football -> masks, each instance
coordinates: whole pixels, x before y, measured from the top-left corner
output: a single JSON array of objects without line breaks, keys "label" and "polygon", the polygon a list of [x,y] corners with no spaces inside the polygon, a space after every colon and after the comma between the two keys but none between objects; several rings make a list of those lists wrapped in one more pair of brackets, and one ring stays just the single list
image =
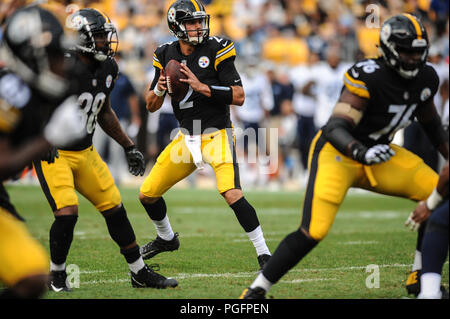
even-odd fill
[{"label": "football", "polygon": [[175,101],[180,101],[184,98],[188,91],[189,85],[180,81],[180,79],[185,79],[188,77],[181,72],[181,63],[173,59],[167,63],[167,64],[164,70],[164,73],[166,77],[168,93]]}]

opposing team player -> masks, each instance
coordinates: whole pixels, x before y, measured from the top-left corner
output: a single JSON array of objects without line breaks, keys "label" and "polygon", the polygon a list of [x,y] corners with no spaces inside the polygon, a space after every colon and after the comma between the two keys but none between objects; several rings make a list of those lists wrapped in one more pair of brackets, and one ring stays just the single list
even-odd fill
[{"label": "opposing team player", "polygon": [[449,224],[449,166],[448,161],[441,171],[437,186],[426,200],[420,202],[407,220],[404,226],[409,226],[413,230],[418,227],[421,223],[427,220],[427,225],[423,239],[422,246],[422,266],[420,278],[420,292],[417,297],[420,299],[448,299],[448,293],[441,284],[441,276],[444,263],[448,254]]},{"label": "opposing team player", "polygon": [[240,297],[247,299],[264,298],[267,290],[309,253],[326,235],[330,229],[340,205],[350,187],[357,187],[383,194],[402,197],[417,201],[425,200],[432,192],[438,181],[438,175],[417,156],[403,148],[391,143],[395,132],[408,125],[414,117],[421,123],[430,140],[439,150],[444,157],[448,159],[448,135],[444,132],[433,102],[433,97],[438,87],[438,78],[434,68],[426,63],[429,44],[425,28],[417,18],[408,14],[400,14],[389,19],[383,24],[380,34],[380,46],[382,57],[358,62],[345,73],[343,90],[328,122],[318,133],[312,143],[309,156],[310,174],[303,205],[303,217],[299,229],[284,238],[262,272],[251,285]]},{"label": "opposing team player", "polygon": [[156,72],[153,80],[146,95],[147,109],[151,112],[158,110],[164,101],[167,85],[163,71],[167,63],[173,59],[182,63],[182,72],[188,77],[182,81],[190,85],[185,97],[180,101],[171,100],[175,115],[180,124],[180,132],[159,156],[156,163],[140,188],[139,198],[157,230],[157,238],[140,248],[144,259],[150,258],[161,252],[179,249],[178,234],[173,231],[167,215],[163,194],[175,184],[189,175],[206,162],[214,169],[218,190],[232,209],[256,250],[260,267],[264,265],[270,256],[256,212],[243,195],[240,184],[238,164],[236,160],[234,135],[230,118],[230,105],[243,105],[245,96],[240,77],[234,65],[236,53],[232,40],[209,36],[209,18],[202,3],[196,0],[176,0],[168,10],[168,25],[171,32],[179,39],[156,48],[153,62]]},{"label": "opposing team player", "polygon": [[78,31],[80,42],[67,58],[75,60],[78,68],[83,70],[79,77],[81,83],[77,92],[79,105],[84,110],[87,135],[81,142],[58,150],[59,157],[51,164],[44,161],[34,163],[41,186],[53,211],[55,218],[50,230],[50,248],[51,262],[50,266],[52,278],[50,288],[57,292],[71,290],[67,282],[65,264],[73,238],[74,229],[78,218],[78,199],[75,189],[89,200],[104,217],[111,237],[119,247],[129,266],[131,273],[132,287],[151,287],[158,288],[175,287],[178,283],[173,279],[168,279],[149,268],[144,262],[140,254],[133,229],[129,221],[118,190],[106,164],[102,160],[91,143],[97,120],[105,132],[124,148],[130,171],[134,175],[143,175],[145,168],[143,156],[124,132],[110,104],[109,96],[118,73],[118,67],[113,58],[118,44],[117,36],[115,28],[107,16],[97,10],[88,8],[79,10],[71,16],[71,27]]},{"label": "opposing team player", "polygon": [[34,159],[39,158],[50,149],[51,145],[64,146],[85,136],[85,128],[81,120],[81,113],[75,96],[67,98],[71,86],[68,79],[72,76],[70,69],[64,62],[64,51],[61,43],[66,43],[63,29],[57,18],[48,11],[36,6],[30,6],[16,11],[7,21],[0,49],[0,61],[6,66],[0,69],[0,251],[0,279],[8,288],[0,294],[4,298],[38,298],[46,291],[48,276],[48,257],[43,247],[31,237],[12,203],[2,183],[18,173]]}]

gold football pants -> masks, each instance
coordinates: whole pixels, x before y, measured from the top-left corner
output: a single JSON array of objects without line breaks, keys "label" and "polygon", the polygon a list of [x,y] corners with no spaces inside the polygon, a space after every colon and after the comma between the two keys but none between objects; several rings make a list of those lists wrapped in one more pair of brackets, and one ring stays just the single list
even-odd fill
[{"label": "gold football pants", "polygon": [[[160,197],[169,189],[178,182],[188,176],[197,169],[193,161],[192,156],[185,143],[185,137],[180,131],[173,140],[163,151],[159,156],[151,171],[144,181],[139,192],[148,197]],[[232,129],[222,129],[213,133],[201,135],[201,149],[203,161],[209,164],[213,168],[216,178],[216,183],[219,193],[223,193],[231,189],[240,188],[239,170],[235,150],[235,138]]]},{"label": "gold football pants", "polygon": [[416,201],[425,200],[431,193],[437,184],[438,176],[433,170],[424,163],[422,159],[402,147],[393,144],[389,146],[394,150],[395,154],[389,161],[369,166],[364,165],[342,154],[323,138],[320,130],[315,137],[310,148],[308,166],[310,174],[303,205],[303,215],[301,225],[316,240],[322,240],[331,228],[340,205],[343,201],[349,188],[356,187],[382,194],[406,198]]},{"label": "gold football pants", "polygon": [[93,146],[80,151],[74,151],[58,150],[60,158],[56,158],[54,163],[50,164],[44,161],[35,163],[35,168],[42,188],[53,211],[69,206],[79,206],[76,190],[91,202],[95,206],[98,211],[102,212],[113,208],[121,203],[121,196],[112,176],[106,164],[101,158]]},{"label": "gold football pants", "polygon": [[24,223],[20,221],[6,210],[0,207],[0,281],[11,287],[23,279],[31,276],[45,274],[49,273],[49,258],[43,247],[30,235]]}]

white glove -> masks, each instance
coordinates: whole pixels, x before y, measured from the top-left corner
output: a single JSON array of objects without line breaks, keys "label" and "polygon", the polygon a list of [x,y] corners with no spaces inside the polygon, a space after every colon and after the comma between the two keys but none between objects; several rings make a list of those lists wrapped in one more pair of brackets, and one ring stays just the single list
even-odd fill
[{"label": "white glove", "polygon": [[364,155],[364,161],[366,165],[376,164],[388,161],[395,153],[389,146],[390,145],[382,144],[378,144],[368,149]]},{"label": "white glove", "polygon": [[66,99],[54,112],[44,129],[44,136],[51,144],[57,147],[62,147],[67,146],[85,137],[87,133],[86,128],[86,121],[84,113],[81,109],[75,95]]},{"label": "white glove", "polygon": [[412,217],[414,213],[413,211],[409,216],[405,223],[405,226],[408,227],[411,231],[415,231],[420,227],[420,223],[416,223],[412,218]]}]

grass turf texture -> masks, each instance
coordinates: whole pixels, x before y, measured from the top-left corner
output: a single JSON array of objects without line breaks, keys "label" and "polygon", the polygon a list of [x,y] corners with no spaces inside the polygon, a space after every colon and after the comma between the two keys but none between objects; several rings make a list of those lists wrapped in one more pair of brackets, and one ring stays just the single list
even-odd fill
[{"label": "grass turf texture", "polygon": [[[165,290],[132,288],[127,265],[118,248],[109,236],[104,219],[87,200],[80,196],[79,218],[75,230],[74,239],[66,265],[75,264],[80,268],[80,287],[71,293],[47,293],[45,297],[50,299],[77,298],[112,298],[201,299],[205,298],[236,299],[247,286],[256,278],[258,267],[255,250],[237,221],[232,211],[218,193],[212,190],[188,190],[172,189],[165,195],[170,221],[175,232],[179,232],[181,245],[178,251],[160,254],[145,262],[159,264],[163,275],[176,278],[179,282],[178,288]],[[310,254],[286,275],[270,290],[269,295],[278,298],[312,299],[395,298],[406,297],[405,283],[414,257],[416,234],[402,225],[416,204],[408,200],[366,193],[349,193],[340,210],[329,234]],[[303,193],[291,192],[246,192],[246,197],[257,211],[269,248],[273,252],[283,238],[300,224]],[[18,211],[26,219],[29,230],[48,250],[48,233],[54,219],[40,187],[8,185],[7,188]],[[156,237],[155,229],[139,202],[137,189],[122,188],[120,193],[140,246]],[[366,272],[366,267],[372,264],[379,266],[379,288],[366,288],[366,279],[374,272]],[[448,288],[448,262],[445,263],[442,282]]]}]

